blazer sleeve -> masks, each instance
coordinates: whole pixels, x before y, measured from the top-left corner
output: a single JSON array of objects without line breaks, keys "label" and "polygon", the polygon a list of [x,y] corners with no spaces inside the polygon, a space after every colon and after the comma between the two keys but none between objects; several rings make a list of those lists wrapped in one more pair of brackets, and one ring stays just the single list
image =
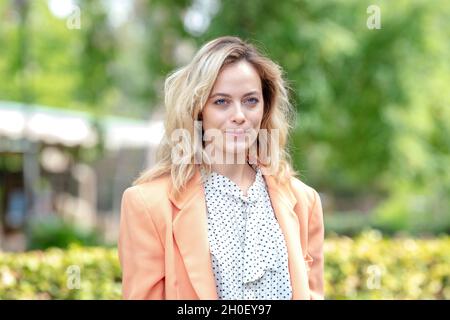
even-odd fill
[{"label": "blazer sleeve", "polygon": [[324,256],[323,252],[324,234],[323,212],[320,198],[318,193],[314,190],[314,201],[309,215],[308,234],[308,247],[307,252],[312,258],[312,263],[309,274],[309,285],[312,300],[324,300]]},{"label": "blazer sleeve", "polygon": [[122,198],[118,250],[119,258],[122,271],[122,294],[124,299],[131,299],[135,300],[146,299],[164,299],[164,252],[162,243],[156,227],[148,210],[138,187],[132,187],[125,190]]}]

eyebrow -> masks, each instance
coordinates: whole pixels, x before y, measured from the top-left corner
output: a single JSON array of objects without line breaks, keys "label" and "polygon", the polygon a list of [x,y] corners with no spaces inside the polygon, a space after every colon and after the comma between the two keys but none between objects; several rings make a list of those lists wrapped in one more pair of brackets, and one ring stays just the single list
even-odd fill
[{"label": "eyebrow", "polygon": [[[216,96],[220,96],[231,97],[231,95],[224,93],[217,93],[213,94],[210,98],[210,99],[215,97]],[[243,97],[245,97],[255,94],[259,94],[259,92],[257,91],[252,91],[250,92],[249,92],[243,95]]]}]

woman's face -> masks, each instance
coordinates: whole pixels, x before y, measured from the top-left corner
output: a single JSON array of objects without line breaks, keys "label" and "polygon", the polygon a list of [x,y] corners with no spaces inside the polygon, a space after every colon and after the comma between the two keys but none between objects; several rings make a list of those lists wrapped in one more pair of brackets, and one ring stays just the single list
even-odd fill
[{"label": "woman's face", "polygon": [[[215,154],[220,153],[225,157],[228,154],[233,154],[233,160],[235,154],[245,154],[248,149],[255,141],[259,130],[263,115],[264,109],[264,104],[260,77],[255,68],[249,63],[245,61],[241,61],[224,66],[217,78],[210,95],[202,112],[205,144],[206,148],[214,149]],[[219,139],[216,137],[220,135]]]}]

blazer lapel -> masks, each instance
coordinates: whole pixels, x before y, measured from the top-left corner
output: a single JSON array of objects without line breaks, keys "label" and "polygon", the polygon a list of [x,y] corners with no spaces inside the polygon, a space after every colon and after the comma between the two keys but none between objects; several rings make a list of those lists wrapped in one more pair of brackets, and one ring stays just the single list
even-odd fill
[{"label": "blazer lapel", "polygon": [[272,205],[276,218],[285,237],[288,254],[288,263],[291,281],[292,291],[292,299],[310,299],[309,292],[308,277],[301,244],[300,229],[300,225],[298,217],[294,210],[297,201],[288,184],[278,184],[272,175],[264,175]]},{"label": "blazer lapel", "polygon": [[198,169],[195,174],[179,197],[175,198],[171,190],[169,196],[173,204],[180,210],[175,218],[173,222],[173,233],[192,285],[199,298],[203,300],[211,300],[218,299],[212,266],[207,231],[207,221],[205,197],[201,181],[201,175]]}]

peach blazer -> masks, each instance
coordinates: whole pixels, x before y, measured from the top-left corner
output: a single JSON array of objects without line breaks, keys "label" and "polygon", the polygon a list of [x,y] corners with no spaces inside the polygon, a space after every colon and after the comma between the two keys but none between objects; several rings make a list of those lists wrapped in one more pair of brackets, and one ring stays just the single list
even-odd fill
[{"label": "peach blazer", "polygon": [[[189,300],[198,299],[209,300],[218,299],[209,248],[207,232],[207,217],[204,191],[201,181],[201,175],[198,165],[195,173],[179,197],[175,198],[172,191],[170,175],[166,174],[149,182],[128,188],[123,195],[121,209],[120,232],[118,246],[119,258],[122,271],[122,290],[124,299],[182,299]],[[318,193],[312,188],[295,178],[291,178],[290,183],[277,184],[273,176],[263,175],[277,220],[285,237],[288,253],[288,263],[291,281],[293,299],[324,299],[323,278],[324,262],[323,253],[324,231],[322,207]]]}]

